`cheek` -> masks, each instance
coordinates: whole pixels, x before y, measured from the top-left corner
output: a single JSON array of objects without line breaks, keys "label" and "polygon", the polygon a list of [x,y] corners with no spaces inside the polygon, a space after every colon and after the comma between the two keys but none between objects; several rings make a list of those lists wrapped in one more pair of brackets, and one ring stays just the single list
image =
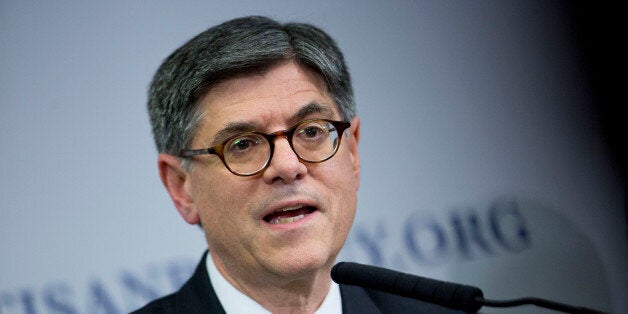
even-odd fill
[{"label": "cheek", "polygon": [[200,184],[195,191],[194,199],[202,224],[208,244],[211,248],[218,250],[224,250],[224,246],[231,247],[235,247],[237,243],[237,238],[232,235],[244,233],[243,225],[237,222],[244,220],[242,208],[244,208],[242,197],[237,197],[236,193],[241,193],[239,189],[223,178],[223,180],[209,180],[199,181]]},{"label": "cheek", "polygon": [[343,212],[341,213],[342,224],[351,225],[355,215],[357,203],[357,193],[359,185],[359,172],[354,169],[351,155],[347,153],[347,157],[342,164],[342,173],[339,174],[339,178],[343,179],[336,180],[339,182],[338,191],[342,192],[337,194],[341,203],[340,208],[341,206]]},{"label": "cheek", "polygon": [[354,163],[355,159],[353,155],[346,151],[340,157],[335,165],[331,165],[332,169],[329,171],[334,171],[335,175],[335,178],[331,178],[340,186],[339,188],[344,192],[352,194],[353,198],[355,198],[355,194],[359,186],[359,168],[356,168]]},{"label": "cheek", "polygon": [[359,173],[354,171],[351,160],[351,155],[347,153],[342,155],[334,162],[328,161],[328,164],[320,168],[317,174],[321,177],[325,187],[328,191],[330,198],[333,202],[332,206],[338,209],[336,215],[338,219],[336,223],[343,224],[351,224],[355,213],[357,201],[357,191],[359,184]]},{"label": "cheek", "polygon": [[233,203],[231,195],[228,194],[237,189],[231,188],[230,182],[221,176],[214,175],[212,176],[201,174],[193,178],[192,198],[194,199],[194,203],[204,225],[214,223],[222,217],[221,211],[224,211],[229,204]]}]

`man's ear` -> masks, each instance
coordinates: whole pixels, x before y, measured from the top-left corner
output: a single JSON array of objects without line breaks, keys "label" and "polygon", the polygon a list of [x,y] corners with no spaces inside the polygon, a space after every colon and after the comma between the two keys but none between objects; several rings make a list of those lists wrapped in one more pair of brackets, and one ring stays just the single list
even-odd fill
[{"label": "man's ear", "polygon": [[190,224],[198,224],[201,220],[190,193],[191,179],[189,174],[181,164],[180,160],[176,157],[168,154],[160,154],[158,157],[158,167],[161,180],[168,192],[176,208],[184,220]]},{"label": "man's ear", "polygon": [[349,130],[349,135],[348,139],[349,144],[349,148],[352,158],[353,168],[359,179],[360,169],[360,160],[358,147],[360,136],[360,119],[356,115],[351,121],[351,126]]}]

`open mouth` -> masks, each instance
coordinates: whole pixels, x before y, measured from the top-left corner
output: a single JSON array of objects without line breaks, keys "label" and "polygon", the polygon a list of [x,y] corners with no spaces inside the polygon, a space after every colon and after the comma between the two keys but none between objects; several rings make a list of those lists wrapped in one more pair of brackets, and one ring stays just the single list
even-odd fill
[{"label": "open mouth", "polygon": [[276,211],[265,216],[263,220],[270,224],[283,224],[292,223],[300,220],[304,218],[308,215],[317,210],[314,206],[307,206],[297,205],[299,206],[288,207],[280,209]]}]

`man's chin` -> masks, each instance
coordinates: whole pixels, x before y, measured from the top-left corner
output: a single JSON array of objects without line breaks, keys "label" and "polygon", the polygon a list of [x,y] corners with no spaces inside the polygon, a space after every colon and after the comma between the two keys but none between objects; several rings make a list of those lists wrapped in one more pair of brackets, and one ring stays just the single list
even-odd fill
[{"label": "man's chin", "polygon": [[334,261],[335,255],[332,257],[322,254],[318,256],[301,251],[296,254],[287,255],[279,261],[273,261],[272,270],[275,274],[283,278],[298,280],[299,278],[311,280],[312,276],[317,276],[323,273],[328,274],[330,271]]}]

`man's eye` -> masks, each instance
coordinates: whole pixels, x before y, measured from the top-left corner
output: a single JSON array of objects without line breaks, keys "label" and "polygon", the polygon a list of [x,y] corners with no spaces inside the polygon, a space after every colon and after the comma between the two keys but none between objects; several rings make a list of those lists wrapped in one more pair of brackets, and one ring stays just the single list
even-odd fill
[{"label": "man's eye", "polygon": [[297,135],[300,139],[307,140],[314,140],[321,139],[327,137],[328,130],[325,126],[318,123],[312,123],[304,126],[297,131]]},{"label": "man's eye", "polygon": [[309,127],[303,130],[302,129],[302,134],[306,137],[310,138],[314,138],[321,135],[324,131],[320,128],[316,127]]},{"label": "man's eye", "polygon": [[238,138],[232,141],[230,145],[228,146],[228,150],[233,153],[242,153],[254,148],[255,146],[259,144],[259,140],[254,138],[248,137],[244,137],[242,138]]}]

